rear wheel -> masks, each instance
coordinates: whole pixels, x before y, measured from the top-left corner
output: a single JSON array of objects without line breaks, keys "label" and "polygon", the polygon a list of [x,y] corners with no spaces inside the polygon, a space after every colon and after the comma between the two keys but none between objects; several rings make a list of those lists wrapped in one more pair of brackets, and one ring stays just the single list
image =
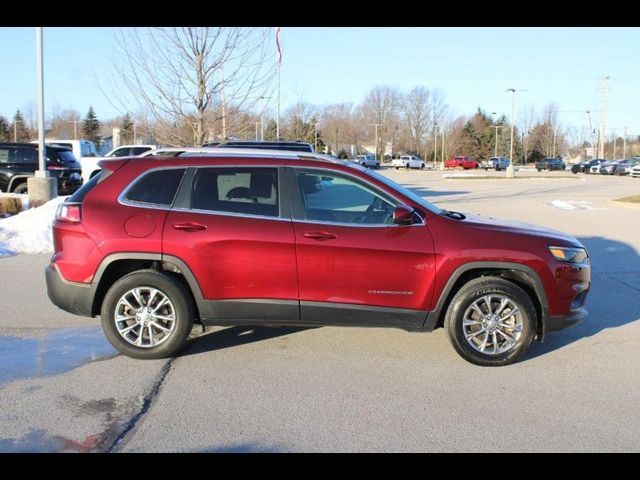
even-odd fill
[{"label": "rear wheel", "polygon": [[141,270],[127,275],[116,281],[106,294],[101,308],[101,321],[106,337],[117,350],[130,357],[141,359],[157,359],[175,356],[183,347],[192,328],[195,315],[190,295],[182,283],[169,275],[153,270]]},{"label": "rear wheel", "polygon": [[451,301],[445,319],[445,325],[450,341],[457,352],[466,360],[477,365],[486,366],[499,366],[511,364],[524,354],[535,336],[536,324],[536,312],[532,300],[525,291],[512,282],[496,277],[483,277],[472,280],[464,285]]},{"label": "rear wheel", "polygon": [[380,169],[380,163],[376,163],[375,168],[376,169]]},{"label": "rear wheel", "polygon": [[405,166],[406,169],[410,169],[410,165],[408,162]]},{"label": "rear wheel", "polygon": [[13,190],[13,193],[20,194],[26,194],[28,193],[27,182],[23,182],[16,185]]}]

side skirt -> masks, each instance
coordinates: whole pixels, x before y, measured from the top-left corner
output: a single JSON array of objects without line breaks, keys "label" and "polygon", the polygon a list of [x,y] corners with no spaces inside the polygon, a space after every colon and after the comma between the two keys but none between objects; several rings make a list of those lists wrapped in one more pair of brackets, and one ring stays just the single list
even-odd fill
[{"label": "side skirt", "polygon": [[430,315],[428,311],[324,302],[248,299],[246,300],[233,300],[205,301],[207,314],[201,319],[206,326],[221,325],[266,325],[331,326],[392,327],[412,331],[431,331],[433,322],[426,321]]}]

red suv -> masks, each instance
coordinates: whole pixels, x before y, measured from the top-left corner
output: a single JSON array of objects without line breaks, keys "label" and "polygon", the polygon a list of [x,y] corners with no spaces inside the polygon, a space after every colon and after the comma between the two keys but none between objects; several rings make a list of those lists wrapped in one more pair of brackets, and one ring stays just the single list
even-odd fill
[{"label": "red suv", "polygon": [[102,161],[102,171],[60,206],[53,227],[55,252],[45,272],[49,297],[61,309],[84,316],[100,316],[106,336],[119,351],[131,357],[147,359],[173,356],[183,347],[195,321],[207,325],[281,325],[382,326],[422,332],[445,326],[454,348],[468,361],[481,365],[506,365],[523,355],[533,339],[575,323],[587,315],[583,305],[591,281],[588,253],[577,239],[562,233],[522,223],[508,222],[443,210],[382,175],[353,163],[312,154],[222,150],[212,153],[166,158],[151,157]]},{"label": "red suv", "polygon": [[453,159],[445,160],[445,168],[456,168],[461,167],[464,169],[474,169],[479,168],[479,164],[477,160],[473,157],[461,156],[455,156]]}]

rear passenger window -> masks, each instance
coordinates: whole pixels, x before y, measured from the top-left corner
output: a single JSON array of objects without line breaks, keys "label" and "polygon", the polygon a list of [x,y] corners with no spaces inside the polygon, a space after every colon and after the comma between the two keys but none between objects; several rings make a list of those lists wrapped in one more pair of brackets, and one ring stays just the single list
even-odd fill
[{"label": "rear passenger window", "polygon": [[35,149],[27,148],[23,148],[22,151],[22,163],[33,164],[37,164],[38,162],[38,151]]},{"label": "rear passenger window", "polygon": [[200,168],[195,175],[191,202],[192,209],[277,217],[279,213],[278,200],[278,180],[276,168]]},{"label": "rear passenger window", "polygon": [[172,204],[185,169],[167,169],[157,170],[146,174],[137,180],[126,193],[125,199],[132,202],[137,202],[156,205],[169,206]]}]

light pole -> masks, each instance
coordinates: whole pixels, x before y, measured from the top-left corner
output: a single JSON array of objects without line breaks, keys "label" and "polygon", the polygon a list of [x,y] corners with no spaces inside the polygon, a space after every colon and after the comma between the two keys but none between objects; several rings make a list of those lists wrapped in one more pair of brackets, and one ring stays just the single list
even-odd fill
[{"label": "light pole", "polygon": [[378,127],[383,125],[384,124],[376,123],[377,124],[372,124],[370,125],[375,127],[375,153],[376,161],[378,161]]},{"label": "light pole", "polygon": [[73,123],[74,125],[74,140],[77,140],[77,124],[78,120],[72,120],[70,121],[65,122],[68,123]]},{"label": "light pole", "polygon": [[14,120],[14,143],[17,143],[17,123],[21,123],[24,124],[24,122],[20,120]]},{"label": "light pole", "polygon": [[136,125],[134,122],[133,127],[133,135],[134,133],[133,144],[136,145],[137,145],[137,138]]},{"label": "light pole", "polygon": [[260,125],[260,122],[256,122],[255,125],[255,140],[258,141],[258,125]]},{"label": "light pole", "polygon": [[[513,169],[514,162],[513,157],[513,144],[514,128],[515,98],[515,91],[527,91],[525,90],[517,90],[513,88],[509,88],[504,91],[508,91],[512,92],[512,105],[510,121],[511,125],[510,144],[510,165],[507,169],[507,172],[513,174],[514,170]],[[508,169],[511,168],[511,170]]]},{"label": "light pole", "polygon": [[[264,141],[264,111],[266,106],[266,102],[263,102],[263,106],[261,110],[260,117],[261,132],[260,135],[260,141]],[[273,98],[270,96],[262,96],[258,98],[264,100],[266,100]],[[276,139],[279,140],[279,138]]]},{"label": "light pole", "polygon": [[625,125],[624,129],[623,140],[623,159],[626,159],[626,142],[627,132],[627,128]]}]

